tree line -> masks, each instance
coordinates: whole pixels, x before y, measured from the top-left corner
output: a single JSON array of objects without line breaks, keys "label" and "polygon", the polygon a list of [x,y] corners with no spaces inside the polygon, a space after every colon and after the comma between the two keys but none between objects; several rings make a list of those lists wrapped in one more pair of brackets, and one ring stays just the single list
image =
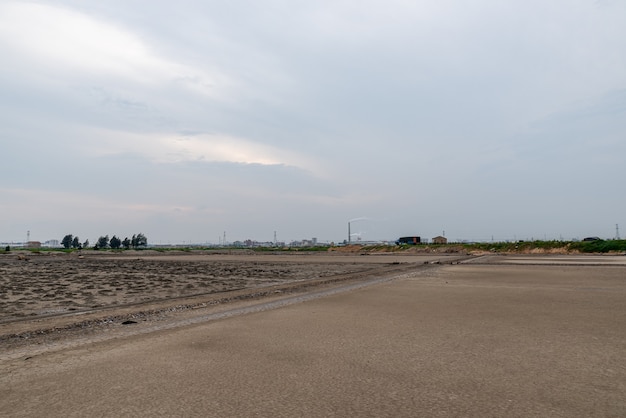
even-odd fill
[{"label": "tree line", "polygon": [[[133,248],[134,249],[143,248],[147,247],[147,237],[142,233],[134,234],[131,239],[127,237],[122,240],[114,234],[110,239],[108,235],[99,237],[96,243],[93,247],[94,250],[111,248],[109,249],[118,249],[122,248],[127,249]],[[74,248],[75,249],[86,249],[90,247],[89,239],[82,243],[81,244],[79,237],[69,234],[64,236],[61,242],[62,246],[66,249]]]}]

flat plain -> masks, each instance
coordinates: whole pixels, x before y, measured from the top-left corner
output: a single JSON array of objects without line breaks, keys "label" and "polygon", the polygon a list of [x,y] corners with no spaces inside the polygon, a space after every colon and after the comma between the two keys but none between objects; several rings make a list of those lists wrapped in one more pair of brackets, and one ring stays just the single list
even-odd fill
[{"label": "flat plain", "polygon": [[7,416],[540,416],[625,416],[626,408],[626,256],[497,256],[471,257],[459,255],[202,254],[154,255],[33,258],[28,261],[0,257],[1,298],[0,321],[0,411]]}]

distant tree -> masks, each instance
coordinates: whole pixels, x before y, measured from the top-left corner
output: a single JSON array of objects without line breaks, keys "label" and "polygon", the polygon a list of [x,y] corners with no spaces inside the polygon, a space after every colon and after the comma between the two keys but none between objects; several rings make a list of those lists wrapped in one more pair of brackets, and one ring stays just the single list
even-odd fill
[{"label": "distant tree", "polygon": [[107,234],[106,236],[102,237],[104,236],[99,237],[96,246],[98,247],[95,249],[103,249],[108,247],[109,243],[109,238]]},{"label": "distant tree", "polygon": [[64,248],[68,249],[71,247],[73,239],[73,235],[69,234],[65,236],[64,237],[61,242]]},{"label": "distant tree", "polygon": [[117,237],[115,235],[110,239],[109,244],[109,246],[113,249],[119,249],[121,245],[122,241]]},{"label": "distant tree", "polygon": [[127,251],[130,248],[131,244],[131,240],[127,237],[122,241],[122,245]]},{"label": "distant tree", "polygon": [[90,244],[88,238],[83,244],[82,247],[86,249],[90,247],[89,246]]},{"label": "distant tree", "polygon": [[134,248],[145,247],[147,246],[147,239],[145,235],[141,233],[140,233],[135,236],[134,234],[132,244]]},{"label": "distant tree", "polygon": [[72,245],[71,243],[72,248],[78,249],[82,248],[81,245],[80,241],[78,236],[75,236],[72,241]]},{"label": "distant tree", "polygon": [[6,253],[10,252],[11,249],[10,246],[7,245],[5,248],[5,252],[8,252]]}]

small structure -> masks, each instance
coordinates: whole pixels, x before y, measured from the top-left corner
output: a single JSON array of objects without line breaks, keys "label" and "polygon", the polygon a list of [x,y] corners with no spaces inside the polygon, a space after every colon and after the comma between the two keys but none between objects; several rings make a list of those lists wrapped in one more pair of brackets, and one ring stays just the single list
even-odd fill
[{"label": "small structure", "polygon": [[421,238],[418,236],[410,236],[408,237],[400,237],[396,242],[397,245],[404,244],[416,245],[421,243]]},{"label": "small structure", "polygon": [[41,242],[37,241],[28,241],[26,244],[26,248],[34,249],[38,249],[42,246]]},{"label": "small structure", "polygon": [[432,238],[432,243],[435,244],[447,244],[447,238],[443,236],[437,236]]},{"label": "small structure", "polygon": [[596,236],[591,236],[593,237],[587,237],[583,239],[584,242],[597,241],[601,241],[601,238],[600,238]]}]

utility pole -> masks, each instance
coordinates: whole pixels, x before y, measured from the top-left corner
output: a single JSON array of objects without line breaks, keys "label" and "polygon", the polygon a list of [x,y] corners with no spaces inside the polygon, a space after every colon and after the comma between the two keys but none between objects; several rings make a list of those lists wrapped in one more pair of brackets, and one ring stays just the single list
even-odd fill
[{"label": "utility pole", "polygon": [[614,239],[619,240],[620,240],[619,228],[618,224],[614,225],[616,226],[616,238]]}]

